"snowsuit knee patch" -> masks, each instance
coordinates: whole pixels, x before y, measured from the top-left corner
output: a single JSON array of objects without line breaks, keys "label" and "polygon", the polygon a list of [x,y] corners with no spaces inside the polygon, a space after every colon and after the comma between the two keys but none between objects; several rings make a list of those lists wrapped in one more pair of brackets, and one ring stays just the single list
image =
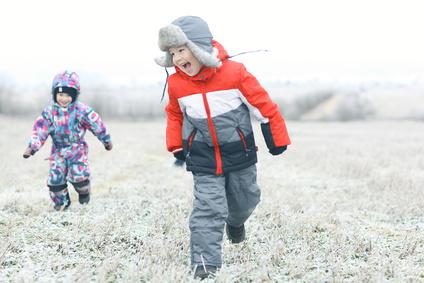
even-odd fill
[{"label": "snowsuit knee patch", "polygon": [[90,180],[88,179],[85,180],[77,183],[72,183],[72,184],[77,192],[79,193],[77,194],[89,194],[90,192]]},{"label": "snowsuit knee patch", "polygon": [[65,183],[66,184],[54,185],[48,184],[49,190],[52,192],[59,192],[67,188],[67,184]]}]

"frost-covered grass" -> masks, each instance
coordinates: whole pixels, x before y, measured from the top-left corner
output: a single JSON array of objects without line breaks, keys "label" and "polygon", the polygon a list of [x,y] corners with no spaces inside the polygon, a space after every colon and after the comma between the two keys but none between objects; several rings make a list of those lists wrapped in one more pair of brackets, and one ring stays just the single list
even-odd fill
[{"label": "frost-covered grass", "polygon": [[[402,282],[424,281],[424,195],[422,191],[424,182],[424,123],[404,121],[400,122],[334,123],[310,123],[288,122],[293,144],[283,156],[274,157],[267,153],[259,129],[259,125],[255,125],[259,147],[258,181],[262,189],[262,201],[247,223],[247,242],[237,245],[223,244],[224,266],[217,275],[216,282],[379,282],[383,281]],[[189,242],[188,220],[191,204],[192,179],[189,173],[172,165],[173,159],[165,150],[164,141],[165,126],[162,120],[132,123],[107,121],[114,140],[114,149],[109,153],[87,132],[92,170],[93,198],[88,206],[79,206],[76,193],[71,189],[72,206],[67,212],[56,212],[52,210],[45,183],[47,178],[49,144],[28,161],[21,158],[32,124],[32,119],[15,119],[2,116],[0,120],[0,282],[193,282],[189,264]]]}]

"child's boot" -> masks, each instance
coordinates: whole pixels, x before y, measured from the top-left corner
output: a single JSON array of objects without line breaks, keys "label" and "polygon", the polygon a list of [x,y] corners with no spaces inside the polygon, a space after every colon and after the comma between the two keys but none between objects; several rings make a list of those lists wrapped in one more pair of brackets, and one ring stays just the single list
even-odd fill
[{"label": "child's boot", "polygon": [[242,226],[238,227],[232,226],[228,224],[226,224],[226,232],[227,236],[231,243],[236,244],[241,242],[245,240],[245,228],[244,223]]},{"label": "child's boot", "polygon": [[88,204],[90,200],[90,194],[91,188],[89,179],[86,179],[86,180],[76,183],[72,183],[75,189],[78,193],[79,197],[79,203],[82,204]]},{"label": "child's boot", "polygon": [[194,274],[194,279],[198,279],[202,280],[207,278],[211,278],[214,277],[217,270],[217,268],[216,266],[206,265],[200,265],[196,267]]},{"label": "child's boot", "polygon": [[53,206],[56,211],[65,210],[71,205],[71,201],[67,187],[67,184],[63,184],[61,185],[48,185],[49,187],[49,194],[54,204],[54,206]]},{"label": "child's boot", "polygon": [[86,194],[79,194],[79,203],[82,204],[88,204],[90,200],[90,194],[88,193]]}]

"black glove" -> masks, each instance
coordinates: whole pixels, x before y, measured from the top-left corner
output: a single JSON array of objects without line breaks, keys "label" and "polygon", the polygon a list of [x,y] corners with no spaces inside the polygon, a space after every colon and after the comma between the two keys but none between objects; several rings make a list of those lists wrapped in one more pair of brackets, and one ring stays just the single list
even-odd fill
[{"label": "black glove", "polygon": [[111,141],[108,142],[104,144],[105,149],[109,151],[112,150],[113,146],[113,145]]},{"label": "black glove", "polygon": [[174,163],[175,166],[180,167],[184,165],[185,160],[185,156],[183,150],[177,152],[176,153],[175,151],[174,156],[176,159]]},{"label": "black glove", "polygon": [[181,150],[173,153],[175,158],[178,160],[183,161],[185,161],[185,156],[183,150]]},{"label": "black glove", "polygon": [[31,148],[27,148],[23,154],[23,156],[25,159],[30,157],[30,156],[34,154],[34,152]]},{"label": "black glove", "polygon": [[275,147],[269,150],[269,152],[273,155],[278,155],[283,153],[287,148],[287,146],[283,146],[281,147]]},{"label": "black glove", "polygon": [[174,161],[174,165],[177,167],[182,167],[183,166],[185,162],[182,160],[177,159]]}]

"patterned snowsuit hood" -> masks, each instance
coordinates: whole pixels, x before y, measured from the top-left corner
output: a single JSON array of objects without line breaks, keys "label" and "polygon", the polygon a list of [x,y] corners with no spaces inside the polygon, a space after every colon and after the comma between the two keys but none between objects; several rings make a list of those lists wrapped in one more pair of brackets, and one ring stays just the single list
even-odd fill
[{"label": "patterned snowsuit hood", "polygon": [[80,91],[80,84],[79,77],[77,73],[66,70],[57,74],[54,78],[52,83],[51,92],[53,100],[54,102],[55,100],[54,96],[55,94],[55,89],[59,87],[67,87],[75,89],[77,92],[77,97],[76,97],[74,102],[76,101],[79,95]]}]

